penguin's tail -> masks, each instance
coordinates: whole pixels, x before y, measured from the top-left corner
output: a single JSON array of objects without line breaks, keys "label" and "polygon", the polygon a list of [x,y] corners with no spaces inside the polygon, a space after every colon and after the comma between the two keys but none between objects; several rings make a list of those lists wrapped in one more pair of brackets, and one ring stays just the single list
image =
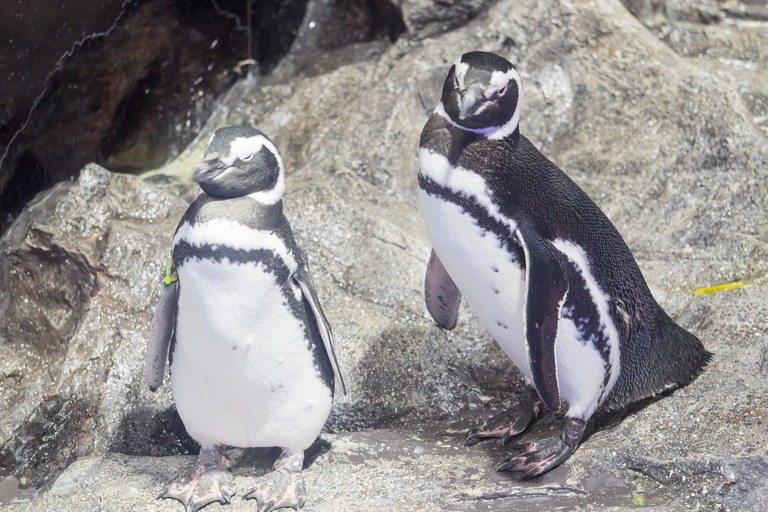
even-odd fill
[{"label": "penguin's tail", "polygon": [[603,406],[605,410],[617,410],[637,401],[686,386],[700,375],[713,356],[696,336],[674,322],[664,311],[659,308],[660,317],[650,324],[655,328],[634,333],[635,341],[631,350],[622,354],[623,361],[622,370],[614,388]]},{"label": "penguin's tail", "polygon": [[649,333],[651,335],[649,352],[652,356],[650,361],[649,376],[650,391],[654,394],[679,388],[686,386],[698,377],[714,355],[706,349],[698,337],[679,325],[659,307],[657,321],[652,324],[656,327]]},{"label": "penguin's tail", "polygon": [[664,335],[660,337],[665,346],[659,353],[664,355],[664,359],[658,363],[666,367],[665,377],[669,380],[668,384],[676,384],[676,387],[684,387],[698,377],[712,358],[713,354],[706,350],[702,342],[693,334],[679,325],[664,313],[667,318],[667,324],[661,323],[666,329]]}]

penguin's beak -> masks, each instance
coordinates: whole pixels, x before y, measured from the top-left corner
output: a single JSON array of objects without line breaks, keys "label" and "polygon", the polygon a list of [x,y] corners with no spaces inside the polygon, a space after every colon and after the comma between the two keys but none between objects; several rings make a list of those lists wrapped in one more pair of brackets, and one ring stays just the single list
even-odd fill
[{"label": "penguin's beak", "polygon": [[210,157],[208,158],[204,158],[202,162],[194,169],[193,180],[195,183],[199,183],[209,181],[213,179],[225,171],[229,167],[223,163],[221,159],[217,157]]},{"label": "penguin's beak", "polygon": [[466,89],[466,91],[459,97],[459,118],[463,120],[475,115],[482,104],[484,99],[483,90],[479,85],[472,85]]}]

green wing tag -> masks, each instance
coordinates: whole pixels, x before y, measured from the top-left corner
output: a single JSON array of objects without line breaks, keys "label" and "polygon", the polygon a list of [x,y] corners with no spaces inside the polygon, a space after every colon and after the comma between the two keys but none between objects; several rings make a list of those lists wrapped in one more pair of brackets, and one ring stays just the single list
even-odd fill
[{"label": "green wing tag", "polygon": [[174,283],[178,281],[178,275],[172,272],[173,261],[170,258],[165,265],[163,272],[163,284],[166,288]]}]

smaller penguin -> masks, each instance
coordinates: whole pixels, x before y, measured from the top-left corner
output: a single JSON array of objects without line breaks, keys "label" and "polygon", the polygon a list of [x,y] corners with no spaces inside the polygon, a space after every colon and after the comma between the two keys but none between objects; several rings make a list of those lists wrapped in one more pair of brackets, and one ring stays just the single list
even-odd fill
[{"label": "smaller penguin", "polygon": [[524,479],[540,475],[562,464],[580,444],[588,421],[596,411],[614,411],[647,397],[688,384],[700,373],[712,356],[695,336],[675,323],[654,300],[635,260],[616,228],[584,191],[519,133],[521,80],[513,65],[503,57],[487,52],[470,52],[455,60],[444,82],[441,100],[421,132],[418,178],[420,206],[433,249],[427,268],[424,290],[427,308],[439,327],[454,329],[462,295],[480,321],[523,374],[527,387],[517,407],[490,419],[467,434],[465,445],[472,445],[484,439],[500,438],[503,443],[524,431],[537,418],[542,407],[566,413],[562,435],[523,444],[497,469],[514,472]]},{"label": "smaller penguin", "polygon": [[201,446],[197,467],[170,485],[159,497],[182,501],[188,511],[193,512],[213,502],[228,503],[236,491],[226,447],[281,447],[282,453],[274,465],[275,471],[261,477],[243,498],[257,500],[260,512],[284,508],[300,509],[306,498],[302,473],[304,451],[317,438],[331,410],[336,377],[343,392],[344,384],[334,352],[332,331],[319,303],[304,255],[296,243],[282,206],[286,180],[282,160],[274,144],[261,131],[245,126],[231,126],[216,130],[193,177],[203,190],[182,217],[172,241],[172,266],[166,270],[165,285],[151,324],[145,371],[147,386],[154,392],[162,383],[166,357],[170,364],[171,387],[176,407],[187,431]]}]

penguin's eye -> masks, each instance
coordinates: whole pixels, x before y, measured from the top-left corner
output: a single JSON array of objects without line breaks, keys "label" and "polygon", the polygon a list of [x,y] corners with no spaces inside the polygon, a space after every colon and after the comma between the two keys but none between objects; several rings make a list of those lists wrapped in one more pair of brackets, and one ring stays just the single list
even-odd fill
[{"label": "penguin's eye", "polygon": [[246,156],[240,159],[242,160],[240,161],[247,162],[251,160],[252,160],[254,155],[252,154],[247,156]]},{"label": "penguin's eye", "polygon": [[506,92],[508,87],[508,84],[502,87],[503,88],[498,89],[495,95],[498,99],[498,97],[502,97]]}]

